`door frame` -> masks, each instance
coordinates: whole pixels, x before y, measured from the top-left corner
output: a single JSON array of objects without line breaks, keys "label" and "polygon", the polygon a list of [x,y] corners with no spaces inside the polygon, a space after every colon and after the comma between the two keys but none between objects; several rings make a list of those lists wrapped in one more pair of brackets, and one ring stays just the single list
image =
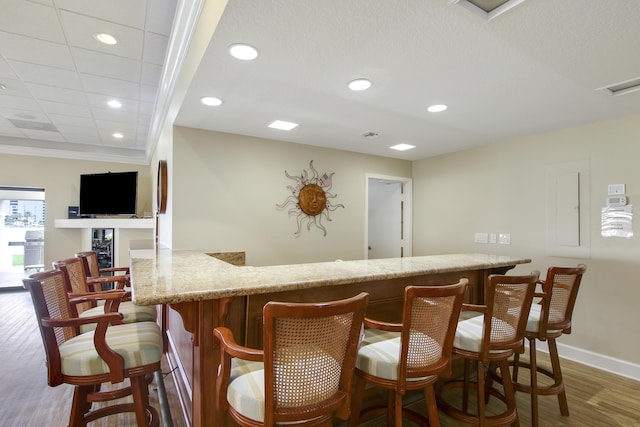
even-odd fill
[{"label": "door frame", "polygon": [[383,180],[388,181],[399,182],[403,184],[404,205],[403,212],[403,230],[404,252],[403,257],[412,256],[412,178],[393,176],[371,173],[365,173],[365,185],[364,228],[364,259],[368,259],[369,233],[368,229],[369,195],[369,183],[370,179]]}]

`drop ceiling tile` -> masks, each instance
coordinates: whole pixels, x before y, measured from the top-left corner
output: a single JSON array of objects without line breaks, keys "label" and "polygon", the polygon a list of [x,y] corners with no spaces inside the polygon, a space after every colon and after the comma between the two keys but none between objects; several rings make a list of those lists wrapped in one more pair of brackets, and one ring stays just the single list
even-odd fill
[{"label": "drop ceiling tile", "polygon": [[16,128],[14,126],[13,128],[7,127],[0,125],[0,135],[2,136],[15,137],[22,138],[26,138],[26,135],[25,135]]},{"label": "drop ceiling tile", "polygon": [[16,75],[11,68],[4,58],[0,57],[0,82],[4,80],[3,79],[7,78],[16,79],[17,77]]},{"label": "drop ceiling tile", "polygon": [[40,101],[39,105],[41,105],[45,112],[66,115],[90,118],[92,114],[87,106],[78,105],[59,103],[61,102],[44,101]]},{"label": "drop ceiling tile", "polygon": [[77,73],[67,70],[40,65],[11,60],[8,61],[23,81],[33,83],[38,83],[52,86],[56,86],[71,89],[82,89]]},{"label": "drop ceiling tile", "polygon": [[138,99],[139,85],[135,83],[116,79],[85,74],[81,74],[81,78],[84,86],[87,91],[92,93],[108,95],[128,99]]},{"label": "drop ceiling tile", "polygon": [[64,142],[65,140],[61,134],[57,132],[44,131],[38,130],[22,129],[22,132],[28,137],[34,139],[48,141],[55,141]]},{"label": "drop ceiling tile", "polygon": [[[146,12],[146,0],[120,0],[98,1],[74,0],[57,0],[56,4],[61,9],[92,17],[114,22],[141,29],[144,29],[144,25]],[[159,0],[150,0],[151,4]]]},{"label": "drop ceiling tile", "polygon": [[20,80],[14,79],[5,78],[0,81],[6,88],[0,91],[0,96],[8,96],[31,97],[31,94],[28,88]]},{"label": "drop ceiling tile", "polygon": [[78,128],[88,128],[95,129],[95,123],[93,119],[89,117],[81,117],[58,114],[48,113],[47,115],[53,124],[59,129],[66,126],[72,126]]},{"label": "drop ceiling tile", "polygon": [[140,62],[129,58],[121,57],[84,49],[73,48],[73,55],[76,61],[77,70],[82,73],[135,82],[139,82],[141,74],[141,66]]},{"label": "drop ceiling tile", "polygon": [[146,30],[154,33],[169,36],[172,28],[177,4],[177,0],[155,0],[149,2],[149,10],[147,16]]},{"label": "drop ceiling tile", "polygon": [[0,32],[0,51],[4,58],[43,65],[70,70],[75,70],[72,57],[67,46],[64,44],[51,42],[24,36],[12,34],[4,32]]},{"label": "drop ceiling tile", "polygon": [[142,65],[141,83],[153,86],[158,86],[160,81],[162,71],[162,67],[163,66],[144,62]]},{"label": "drop ceiling tile", "polygon": [[140,90],[140,99],[143,103],[144,102],[154,103],[157,97],[157,93],[158,89],[157,86],[141,85]]},{"label": "drop ceiling tile", "polygon": [[70,137],[80,137],[95,138],[95,139],[99,138],[99,134],[95,128],[91,128],[70,126],[63,126],[56,127],[61,135],[62,134],[67,140]]},{"label": "drop ceiling tile", "polygon": [[46,85],[31,83],[26,83],[25,85],[33,96],[38,100],[53,101],[68,104],[83,105],[87,105],[87,99],[84,92],[77,90],[61,88]]},{"label": "drop ceiling tile", "polygon": [[101,133],[104,132],[108,133],[110,135],[115,132],[119,132],[125,134],[135,134],[136,130],[136,126],[135,123],[127,123],[105,120],[95,120],[98,129]]},{"label": "drop ceiling tile", "polygon": [[0,114],[7,119],[13,119],[33,121],[44,122],[50,122],[50,120],[46,114],[41,111],[36,111],[18,110],[6,108],[0,108]]},{"label": "drop ceiling tile", "polygon": [[102,120],[115,122],[122,123],[137,123],[137,113],[124,112],[124,111],[112,109],[111,110],[101,109],[96,108],[92,110],[94,118],[98,121]]},{"label": "drop ceiling tile", "polygon": [[64,135],[67,142],[78,144],[89,145],[97,145],[102,146],[102,141],[99,135],[87,135],[68,133]]},{"label": "drop ceiling tile", "polygon": [[56,10],[52,7],[27,1],[2,1],[2,14],[0,14],[0,28],[7,32],[65,44],[65,37],[59,22]]},{"label": "drop ceiling tile", "polygon": [[150,102],[142,102],[141,101],[139,110],[140,114],[142,114],[150,116],[153,114],[153,111],[155,104]]},{"label": "drop ceiling tile", "polygon": [[[113,55],[139,60],[142,58],[144,31],[106,21],[64,11],[61,11],[62,21],[68,37],[69,44],[72,46],[102,52]],[[119,41],[114,45],[106,45],[97,41],[93,35],[103,32],[108,33],[114,36]]]},{"label": "drop ceiling tile", "polygon": [[122,105],[120,109],[115,110],[130,113],[138,113],[139,102],[135,100],[118,97],[111,96],[100,94],[91,93],[87,93],[87,97],[89,101],[90,106],[94,108],[99,108],[106,109],[107,103],[111,100],[115,100],[119,101]]},{"label": "drop ceiling tile", "polygon": [[164,64],[169,37],[148,32],[145,33],[144,42],[143,61],[158,65]]},{"label": "drop ceiling tile", "polygon": [[8,108],[12,110],[42,111],[41,106],[35,101],[33,99],[22,97],[6,95],[2,95],[0,98],[0,108]]}]

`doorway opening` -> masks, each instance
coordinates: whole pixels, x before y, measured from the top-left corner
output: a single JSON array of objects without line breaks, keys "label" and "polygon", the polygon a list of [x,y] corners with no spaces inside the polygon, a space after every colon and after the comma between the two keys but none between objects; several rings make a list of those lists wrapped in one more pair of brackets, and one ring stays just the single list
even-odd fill
[{"label": "doorway opening", "polygon": [[45,219],[45,192],[43,188],[20,187],[12,187],[0,186],[0,291],[23,290],[22,278],[44,269],[44,241]]},{"label": "doorway opening", "polygon": [[373,174],[366,174],[365,227],[365,245],[364,249],[365,259],[394,258],[412,256],[412,178],[397,177]]}]

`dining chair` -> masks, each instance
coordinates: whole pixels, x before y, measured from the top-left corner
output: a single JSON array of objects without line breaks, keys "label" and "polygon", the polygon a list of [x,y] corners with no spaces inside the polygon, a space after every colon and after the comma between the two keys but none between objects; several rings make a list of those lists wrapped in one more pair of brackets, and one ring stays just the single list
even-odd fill
[{"label": "dining chair", "polygon": [[[516,390],[531,394],[532,427],[537,427],[539,423],[538,404],[538,396],[545,395],[557,395],[561,415],[569,417],[569,410],[557,347],[556,339],[565,334],[571,333],[572,321],[572,315],[581,281],[586,269],[585,264],[580,264],[576,267],[552,267],[548,268],[545,280],[538,280],[543,292],[534,294],[540,298],[538,302],[532,305],[528,319],[525,336],[529,345],[529,363],[521,360],[518,353],[514,354],[512,379]],[[546,341],[548,346],[551,369],[546,368],[537,364],[536,341]],[[518,381],[519,368],[528,369],[530,373],[529,384]],[[551,379],[551,384],[541,385],[538,380],[537,373],[542,374]]]},{"label": "dining chair", "polygon": [[[55,269],[34,274],[22,282],[31,295],[45,350],[49,386],[55,387],[65,383],[75,386],[69,419],[69,427],[78,427],[101,418],[123,412],[135,412],[137,426],[159,426],[158,412],[149,404],[148,379],[153,372],[159,370],[162,353],[162,341],[159,327],[153,322],[144,322],[124,324],[120,313],[109,310],[110,304],[106,304],[108,311],[95,316],[80,318],[75,316],[71,305],[77,301],[69,298],[63,272]],[[130,395],[134,398],[132,403],[115,403],[109,406],[93,407],[97,403],[107,403]],[[79,334],[79,327],[90,323],[96,326],[90,332]],[[101,384],[108,383],[119,384],[119,388],[101,391]],[[122,291],[112,292],[107,299],[118,302]],[[123,380],[129,379],[128,385]]]},{"label": "dining chair", "polygon": [[225,327],[214,328],[214,334],[220,342],[221,362],[217,385],[218,410],[242,426],[272,426],[278,423],[289,423],[307,426],[331,426],[333,418],[348,419],[351,393],[351,383],[359,340],[368,299],[368,293],[361,293],[354,297],[338,301],[307,303],[268,302],[263,308],[263,350],[252,349],[236,344],[231,330]]},{"label": "dining chair", "polygon": [[[435,427],[440,425],[434,390],[434,384],[441,375],[448,376],[451,372],[451,362],[454,336],[468,280],[462,278],[457,284],[434,286],[409,286],[405,287],[402,323],[388,323],[365,318],[365,335],[357,357],[355,375],[355,391],[352,404],[350,426],[354,427],[367,417],[387,412],[387,425],[401,426],[403,416],[419,424]],[[386,407],[371,407],[361,411],[366,384],[388,389],[388,402]],[[421,415],[403,407],[402,400],[408,390],[423,390],[427,408],[428,420]]]},{"label": "dining chair", "polygon": [[[484,426],[519,425],[514,388],[509,375],[509,358],[523,346],[525,329],[539,273],[521,276],[489,275],[485,292],[485,305],[463,304],[463,319],[458,322],[453,345],[453,355],[464,359],[464,376],[462,380],[458,379],[446,382],[438,386],[437,395],[438,406],[448,415],[455,419],[476,426]],[[490,365],[508,375],[502,375],[503,391],[487,386],[485,375]],[[487,414],[486,407],[491,396],[494,396],[503,403],[502,411],[491,415]],[[470,388],[475,388],[477,393],[477,410],[473,413],[469,408]],[[475,364],[475,381],[472,377],[472,364]],[[462,387],[462,395],[453,391]],[[472,313],[477,312],[481,314],[469,318]]]}]

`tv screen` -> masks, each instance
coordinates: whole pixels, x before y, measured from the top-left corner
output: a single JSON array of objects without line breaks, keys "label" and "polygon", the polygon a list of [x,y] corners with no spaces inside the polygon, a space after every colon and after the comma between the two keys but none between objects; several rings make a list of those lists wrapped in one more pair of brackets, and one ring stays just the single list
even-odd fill
[{"label": "tv screen", "polygon": [[137,172],[127,172],[91,174],[83,174],[80,178],[80,193],[79,208],[81,216],[118,215],[123,215],[136,216],[137,188]]}]

